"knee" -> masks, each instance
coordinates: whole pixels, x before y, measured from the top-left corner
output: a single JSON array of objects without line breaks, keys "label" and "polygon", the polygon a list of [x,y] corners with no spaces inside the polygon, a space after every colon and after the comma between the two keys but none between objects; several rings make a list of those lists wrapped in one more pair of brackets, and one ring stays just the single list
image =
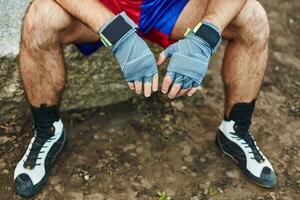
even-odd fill
[{"label": "knee", "polygon": [[268,43],[270,31],[267,15],[265,10],[259,2],[255,0],[248,0],[240,13],[238,17],[239,31],[239,36],[246,44],[250,45],[254,45],[265,48]]},{"label": "knee", "polygon": [[25,46],[28,50],[32,51],[37,50],[48,48],[53,43],[57,42],[58,37],[57,35],[59,30],[56,29],[55,22],[56,18],[53,16],[55,12],[55,7],[53,10],[53,6],[55,3],[51,0],[35,0],[30,6],[24,18],[23,23],[21,34],[21,40],[22,46]]},{"label": "knee", "polygon": [[49,19],[49,12],[45,12],[45,7],[47,7],[47,2],[49,1],[35,0],[30,6],[24,18],[23,23],[21,38],[22,45],[24,45],[28,50],[32,51],[40,49],[42,49],[50,42],[50,38],[47,38],[48,34],[47,32],[50,28],[47,23],[45,19]]}]

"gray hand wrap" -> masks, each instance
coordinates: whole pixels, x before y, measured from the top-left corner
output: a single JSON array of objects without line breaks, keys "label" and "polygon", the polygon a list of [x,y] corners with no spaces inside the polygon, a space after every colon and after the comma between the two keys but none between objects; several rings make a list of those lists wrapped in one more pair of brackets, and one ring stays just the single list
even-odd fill
[{"label": "gray hand wrap", "polygon": [[[174,44],[165,49],[164,53],[166,57],[171,57],[171,59],[167,71],[168,71],[167,75],[169,75],[175,84],[180,84],[183,89],[187,89],[193,87],[199,87],[207,71],[207,68],[211,57],[218,47],[221,41],[221,35],[217,27],[209,23],[205,22],[203,24],[210,27],[210,31],[216,31],[213,39],[218,42],[214,46],[203,38],[199,37],[192,31],[189,32],[184,39],[180,40]],[[211,38],[207,38],[207,40],[211,39]],[[207,35],[209,37],[212,35]]]},{"label": "gray hand wrap", "polygon": [[[125,78],[128,82],[133,81],[138,81],[151,82],[153,77],[157,72],[157,68],[155,59],[153,54],[147,45],[144,41],[136,32],[137,25],[123,12],[116,16],[104,25],[99,32],[101,37],[102,42],[108,46],[111,51],[116,57],[124,74]],[[124,26],[124,20],[125,20],[128,31],[117,40],[114,44],[110,44],[107,41],[107,37],[103,37],[109,35],[112,39],[116,34],[113,32],[121,26],[114,25],[113,29],[112,34],[106,32],[110,27],[108,27],[118,20],[122,22]]]}]

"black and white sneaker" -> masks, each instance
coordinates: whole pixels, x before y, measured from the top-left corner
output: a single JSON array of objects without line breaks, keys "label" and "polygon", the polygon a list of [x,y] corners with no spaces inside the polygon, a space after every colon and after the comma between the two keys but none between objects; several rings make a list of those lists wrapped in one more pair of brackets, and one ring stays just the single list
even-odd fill
[{"label": "black and white sneaker", "polygon": [[65,135],[62,121],[60,120],[54,122],[51,126],[41,127],[35,125],[35,132],[34,136],[31,140],[29,145],[24,155],[17,165],[15,169],[14,176],[14,180],[16,192],[26,197],[31,196],[37,193],[42,187],[46,182],[48,177],[48,173],[52,164],[59,153],[62,149],[65,143],[66,139]]},{"label": "black and white sneaker", "polygon": [[268,160],[263,154],[258,147],[255,140],[250,131],[246,131],[242,128],[236,123],[232,120],[228,121],[224,120],[221,124],[217,133],[216,140],[217,145],[223,152],[234,160],[245,174],[255,183],[261,186],[269,188],[276,186],[277,180],[276,175],[273,169],[271,164]]}]

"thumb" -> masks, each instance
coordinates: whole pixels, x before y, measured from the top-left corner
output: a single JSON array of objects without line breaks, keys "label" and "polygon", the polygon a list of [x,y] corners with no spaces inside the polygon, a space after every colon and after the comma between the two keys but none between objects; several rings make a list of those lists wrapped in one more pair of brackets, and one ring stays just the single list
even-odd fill
[{"label": "thumb", "polygon": [[174,53],[176,48],[175,49],[175,45],[176,43],[172,45],[171,45],[164,50],[164,51],[160,53],[158,58],[157,61],[157,65],[161,65],[166,59],[166,58],[171,57],[173,53]]},{"label": "thumb", "polygon": [[164,51],[160,53],[157,60],[157,64],[158,66],[162,64],[163,64],[167,57],[165,55]]}]

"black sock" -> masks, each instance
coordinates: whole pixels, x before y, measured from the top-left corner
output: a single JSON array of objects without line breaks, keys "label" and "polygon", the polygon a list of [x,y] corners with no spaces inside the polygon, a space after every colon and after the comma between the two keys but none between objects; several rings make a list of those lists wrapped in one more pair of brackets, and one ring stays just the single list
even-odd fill
[{"label": "black sock", "polygon": [[238,103],[233,106],[231,111],[229,115],[229,117],[224,116],[224,120],[228,121],[233,120],[242,130],[247,131],[248,131],[251,124],[252,115],[254,110],[255,106],[256,99],[254,99],[249,103]]},{"label": "black sock", "polygon": [[57,105],[49,106],[46,105],[46,104],[42,104],[40,105],[42,106],[38,107],[31,106],[31,110],[33,115],[35,125],[42,126],[51,126],[54,122],[59,120],[59,109]]}]

